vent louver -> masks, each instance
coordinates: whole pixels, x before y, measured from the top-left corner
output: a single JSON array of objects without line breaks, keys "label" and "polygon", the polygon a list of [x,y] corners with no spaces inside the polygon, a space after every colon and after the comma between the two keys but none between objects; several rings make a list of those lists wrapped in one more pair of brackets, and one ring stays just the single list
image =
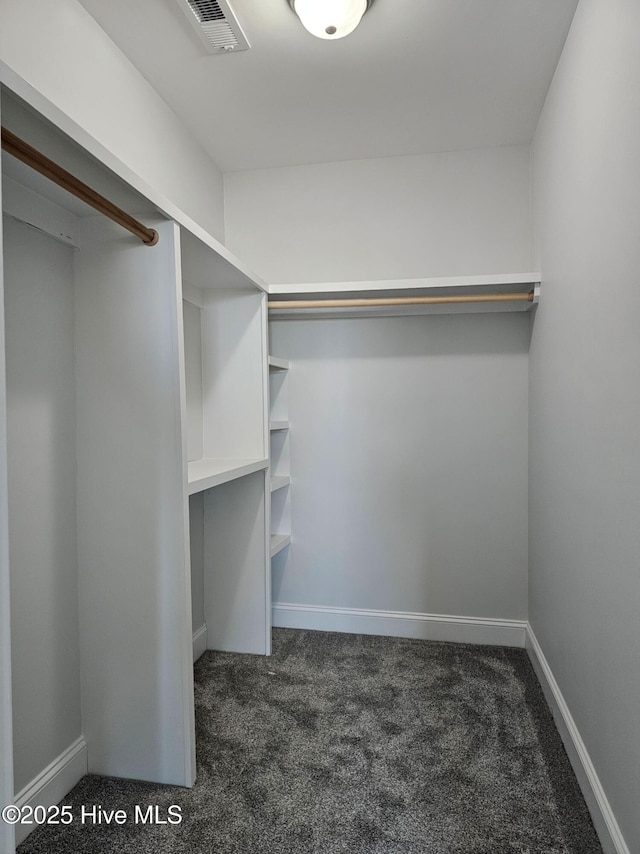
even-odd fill
[{"label": "vent louver", "polygon": [[224,15],[217,0],[187,0],[190,6],[201,23],[215,21],[224,19]]},{"label": "vent louver", "polygon": [[250,45],[239,24],[227,0],[177,0],[178,4],[210,53],[218,53],[235,52],[249,49]]}]

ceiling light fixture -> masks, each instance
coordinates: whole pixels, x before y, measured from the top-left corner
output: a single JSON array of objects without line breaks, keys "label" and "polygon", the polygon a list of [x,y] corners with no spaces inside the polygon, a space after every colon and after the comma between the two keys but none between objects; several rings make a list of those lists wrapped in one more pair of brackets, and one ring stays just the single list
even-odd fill
[{"label": "ceiling light fixture", "polygon": [[353,32],[360,22],[363,16],[372,4],[374,0],[289,0],[289,4],[298,16],[304,27],[314,36],[329,40],[342,38]]}]

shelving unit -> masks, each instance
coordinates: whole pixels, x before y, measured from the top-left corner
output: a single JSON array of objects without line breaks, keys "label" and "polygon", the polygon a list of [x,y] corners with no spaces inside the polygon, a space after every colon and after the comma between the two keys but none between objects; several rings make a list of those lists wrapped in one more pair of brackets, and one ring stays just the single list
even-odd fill
[{"label": "shelving unit", "polygon": [[269,355],[270,445],[271,538],[270,543],[270,554],[272,559],[279,555],[278,561],[286,561],[291,541],[291,517],[289,427],[288,414],[288,381],[289,361]]},{"label": "shelving unit", "polygon": [[[160,234],[157,246],[149,247],[9,155],[3,154],[3,215],[3,307],[6,313],[4,357],[7,365],[6,398],[0,404],[7,412],[10,603],[14,786],[12,803],[56,804],[85,772],[187,786],[195,781],[195,759],[188,548],[181,408],[178,285],[179,229],[147,201],[65,139],[55,129],[2,92],[2,124],[140,219]],[[18,843],[32,827],[15,826]],[[42,668],[57,675],[53,682],[42,679]]]},{"label": "shelving unit", "polygon": [[[8,418],[0,455],[0,503],[3,507],[2,590],[11,582],[11,597],[2,597],[0,708],[1,799],[3,803],[54,805],[87,772],[189,787],[195,780],[195,732],[193,682],[193,630],[212,648],[268,655],[271,639],[269,434],[266,294],[263,285],[212,238],[183,228],[40,117],[2,94],[2,124],[159,233],[158,245],[147,246],[8,155],[2,157],[3,256],[0,271],[0,419]],[[9,853],[15,849],[13,828],[0,844]],[[15,838],[19,843],[33,826],[17,826]],[[42,677],[43,668],[56,674],[55,685]]]},{"label": "shelving unit", "polygon": [[267,353],[266,334],[266,295],[242,274],[234,278],[232,272],[209,262],[210,249],[187,233],[182,234],[182,278],[186,431],[187,437],[187,491],[189,502],[193,632],[207,635],[207,648],[268,655],[271,640],[268,471]]}]

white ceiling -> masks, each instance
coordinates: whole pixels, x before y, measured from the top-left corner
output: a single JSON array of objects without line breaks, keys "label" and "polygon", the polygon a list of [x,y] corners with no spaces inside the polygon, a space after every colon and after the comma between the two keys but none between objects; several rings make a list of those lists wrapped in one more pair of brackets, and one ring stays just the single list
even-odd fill
[{"label": "white ceiling", "polygon": [[230,0],[251,45],[249,52],[209,55],[174,0],[79,0],[184,122],[223,171],[411,154],[526,143],[530,142],[578,0],[376,0],[355,33],[339,41],[314,39],[303,27],[284,0]]}]

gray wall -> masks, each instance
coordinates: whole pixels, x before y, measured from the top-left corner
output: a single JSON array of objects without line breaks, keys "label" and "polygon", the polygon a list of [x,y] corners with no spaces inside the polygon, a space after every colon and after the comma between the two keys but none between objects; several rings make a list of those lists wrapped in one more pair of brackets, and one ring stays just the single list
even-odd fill
[{"label": "gray wall", "polygon": [[[292,359],[289,381],[292,545],[272,562],[275,602],[511,619],[527,618],[527,371],[528,319],[523,315],[469,316],[277,321],[271,324],[271,353]],[[512,147],[233,173],[225,175],[225,229],[229,247],[274,283],[360,280],[529,271],[530,264],[529,148]]]},{"label": "gray wall", "polygon": [[5,295],[7,360],[9,514],[15,791],[20,790],[81,735],[77,575],[75,419],[75,389],[73,347],[73,250],[5,216]]},{"label": "gray wall", "polygon": [[527,377],[528,317],[522,314],[482,315],[279,321],[271,324],[271,352],[290,359],[289,385],[292,527],[294,539],[287,559],[273,561],[273,600],[303,604],[524,620],[527,615]]},{"label": "gray wall", "polygon": [[640,157],[640,66],[637,41],[640,30],[640,4],[627,0],[581,0],[535,137],[533,169],[537,246],[543,277],[542,299],[533,326],[530,360],[531,470],[530,621],[589,752],[630,851],[640,851],[640,455],[638,442],[640,419]]},{"label": "gray wall", "polygon": [[529,194],[529,146],[508,146],[491,149],[333,163],[225,174],[225,230],[228,247],[272,283],[316,282],[528,272],[530,263]]}]

